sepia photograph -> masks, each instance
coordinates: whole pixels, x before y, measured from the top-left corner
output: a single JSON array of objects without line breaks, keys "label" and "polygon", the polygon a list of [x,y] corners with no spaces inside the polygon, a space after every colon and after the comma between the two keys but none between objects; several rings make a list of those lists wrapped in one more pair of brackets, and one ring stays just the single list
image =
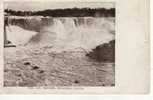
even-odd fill
[{"label": "sepia photograph", "polygon": [[89,86],[94,87],[114,87],[115,85],[115,23],[116,10],[114,2],[33,2],[5,1],[4,4],[4,70],[4,87],[32,87],[65,86],[79,86],[85,87]]}]

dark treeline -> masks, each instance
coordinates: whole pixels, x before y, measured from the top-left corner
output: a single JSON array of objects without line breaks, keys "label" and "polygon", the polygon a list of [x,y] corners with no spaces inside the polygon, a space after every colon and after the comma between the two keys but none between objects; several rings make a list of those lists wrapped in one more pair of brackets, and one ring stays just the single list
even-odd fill
[{"label": "dark treeline", "polygon": [[108,9],[102,8],[97,8],[93,9],[89,8],[69,8],[65,9],[49,9],[41,11],[16,11],[9,9],[5,9],[5,12],[9,14],[9,15],[20,16],[42,16],[47,17],[45,16],[58,17],[85,17],[89,16],[94,17],[115,17],[115,8]]}]

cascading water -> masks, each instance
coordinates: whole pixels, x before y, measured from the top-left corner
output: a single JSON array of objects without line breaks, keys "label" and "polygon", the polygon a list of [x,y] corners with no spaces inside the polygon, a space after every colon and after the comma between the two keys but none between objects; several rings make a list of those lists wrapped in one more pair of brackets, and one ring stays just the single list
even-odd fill
[{"label": "cascading water", "polygon": [[[106,43],[114,39],[115,35],[110,32],[115,31],[114,18],[104,18],[84,17],[69,17],[71,18],[65,17],[58,17],[54,18],[31,18],[23,19],[21,20],[25,20],[26,23],[22,24],[23,22],[24,21],[20,22],[18,18],[9,18],[11,26],[7,28],[8,39],[17,45],[21,45],[32,46],[40,47],[47,46],[53,46],[52,50],[73,50],[76,48],[80,47],[85,49],[89,51],[97,46],[101,44]],[[35,21],[32,20],[36,19],[35,20]]]}]

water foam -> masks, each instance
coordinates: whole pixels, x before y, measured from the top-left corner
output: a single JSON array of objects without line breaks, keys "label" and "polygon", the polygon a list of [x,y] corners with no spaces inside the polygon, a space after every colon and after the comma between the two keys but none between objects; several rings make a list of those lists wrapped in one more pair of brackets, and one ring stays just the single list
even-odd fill
[{"label": "water foam", "polygon": [[38,47],[49,46],[53,46],[52,50],[54,51],[73,50],[76,48],[83,48],[88,51],[89,51],[94,48],[98,45],[105,43],[107,43],[115,38],[114,34],[110,33],[113,31],[115,31],[115,27],[114,22],[109,19],[105,18],[101,18],[85,17],[80,18],[80,17],[74,17],[70,18],[49,18],[53,20],[50,20],[46,19],[52,24],[46,24],[41,20],[40,19],[42,26],[39,33],[32,31],[28,31],[21,28],[17,26],[11,26],[10,29],[13,31],[9,31],[9,29],[8,27],[7,30],[8,36],[10,41],[14,42],[16,45],[21,44],[19,45],[25,44],[29,44],[26,46],[34,46]]}]

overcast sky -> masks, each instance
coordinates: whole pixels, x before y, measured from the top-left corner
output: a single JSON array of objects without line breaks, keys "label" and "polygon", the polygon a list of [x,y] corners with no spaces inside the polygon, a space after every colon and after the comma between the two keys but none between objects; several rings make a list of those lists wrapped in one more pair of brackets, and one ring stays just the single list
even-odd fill
[{"label": "overcast sky", "polygon": [[62,2],[64,3],[56,2],[22,2],[24,3],[18,2],[5,2],[4,5],[4,7],[10,9],[14,10],[27,11],[35,11],[48,9],[52,9],[65,8],[75,8],[73,7],[82,8],[88,7],[93,8],[108,8],[106,9],[114,8],[115,6],[115,4],[113,3],[108,3],[104,2],[106,3],[98,2],[100,3],[96,2],[89,2],[91,3],[87,2],[89,3],[85,2]]}]

